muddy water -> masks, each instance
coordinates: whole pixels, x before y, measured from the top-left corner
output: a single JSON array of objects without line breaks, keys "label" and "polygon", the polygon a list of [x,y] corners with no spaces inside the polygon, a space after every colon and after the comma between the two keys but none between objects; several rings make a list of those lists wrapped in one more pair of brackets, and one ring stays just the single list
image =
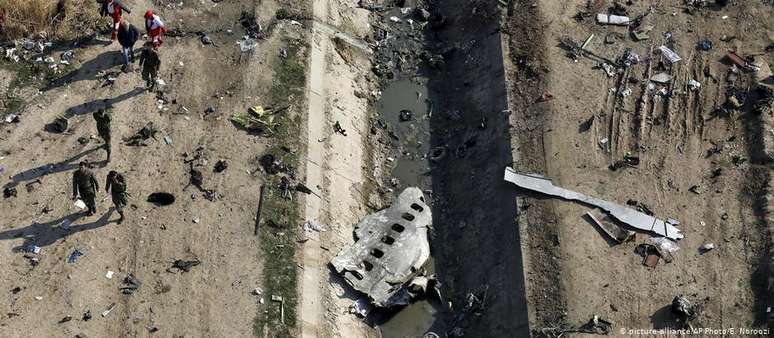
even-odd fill
[{"label": "muddy water", "polygon": [[429,148],[429,132],[430,106],[428,102],[427,79],[420,78],[404,79],[393,82],[384,90],[377,108],[381,118],[398,139],[393,138],[393,142],[398,151],[398,156],[391,158],[392,172],[392,177],[396,179],[398,184],[394,187],[396,195],[406,187],[416,186],[424,190],[429,189],[430,185],[428,154]]},{"label": "muddy water", "polygon": [[[393,134],[392,145],[396,151],[389,161],[391,168],[391,177],[395,179],[393,186],[396,196],[405,188],[413,186],[418,187],[427,192],[431,185],[430,170],[428,156],[430,139],[429,122],[432,113],[430,104],[428,100],[427,79],[423,78],[413,78],[392,81],[382,93],[381,99],[377,106],[379,117]],[[422,337],[426,332],[430,331],[436,319],[438,311],[428,300],[419,300],[395,312],[379,314],[376,323],[383,338]],[[431,257],[426,266],[429,275],[434,273],[434,261]]]}]

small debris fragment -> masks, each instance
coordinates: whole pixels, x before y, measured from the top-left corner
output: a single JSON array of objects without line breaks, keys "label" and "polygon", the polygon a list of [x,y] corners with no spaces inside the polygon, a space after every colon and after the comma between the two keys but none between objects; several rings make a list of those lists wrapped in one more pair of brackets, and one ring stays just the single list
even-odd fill
[{"label": "small debris fragment", "polygon": [[305,232],[324,232],[325,230],[325,226],[319,222],[318,222],[314,220],[308,220],[303,224],[303,228]]},{"label": "small debris fragment", "polygon": [[219,173],[225,171],[228,167],[228,165],[226,161],[224,160],[220,160],[216,162],[214,169],[215,172]]},{"label": "small debris fragment", "polygon": [[84,255],[80,250],[76,248],[69,256],[67,262],[70,264],[74,264],[78,258]]},{"label": "small debris fragment", "polygon": [[114,308],[115,308],[116,304],[117,303],[112,303],[106,310],[101,313],[102,318],[103,317],[107,317]]},{"label": "small debris fragment", "polygon": [[123,294],[130,295],[134,293],[140,287],[141,283],[132,273],[129,273],[124,279],[123,281],[124,285],[120,289]]},{"label": "small debris fragment", "polygon": [[698,44],[697,48],[702,51],[708,51],[712,49],[713,47],[713,45],[712,41],[708,39],[701,40]]},{"label": "small debris fragment", "polygon": [[600,13],[601,14],[597,14],[596,19],[599,24],[601,24],[627,26],[629,25],[631,21],[629,17],[625,16],[604,14]]},{"label": "small debris fragment", "polygon": [[193,260],[185,260],[177,259],[173,264],[172,269],[176,269],[180,271],[186,272],[190,272],[190,271],[192,267],[200,265],[201,263],[202,262],[197,259]]},{"label": "small debris fragment", "polygon": [[649,79],[652,81],[658,83],[664,84],[668,83],[672,80],[672,76],[666,73],[659,73],[654,75]]},{"label": "small debris fragment", "polygon": [[4,198],[18,197],[17,196],[17,191],[15,187],[6,187],[3,192]]},{"label": "small debris fragment", "polygon": [[693,79],[690,79],[687,84],[689,89],[693,91],[700,89],[701,85],[701,83]]},{"label": "small debris fragment", "polygon": [[405,122],[410,121],[413,119],[413,112],[410,110],[404,110],[406,109],[399,111],[399,119],[401,122]]},{"label": "small debris fragment", "polygon": [[714,249],[715,247],[714,243],[705,243],[699,247],[699,250],[700,254],[703,254],[710,251]]},{"label": "small debris fragment", "polygon": [[698,311],[697,306],[694,306],[687,298],[682,295],[674,297],[671,308],[672,313],[676,316],[678,320],[684,324],[687,324],[698,317]]},{"label": "small debris fragment", "polygon": [[663,45],[659,47],[658,48],[664,57],[671,63],[675,63],[683,59],[676,53],[667,47]]},{"label": "small debris fragment", "polygon": [[334,132],[340,134],[344,136],[347,136],[347,132],[341,125],[339,121],[336,121],[333,126]]}]

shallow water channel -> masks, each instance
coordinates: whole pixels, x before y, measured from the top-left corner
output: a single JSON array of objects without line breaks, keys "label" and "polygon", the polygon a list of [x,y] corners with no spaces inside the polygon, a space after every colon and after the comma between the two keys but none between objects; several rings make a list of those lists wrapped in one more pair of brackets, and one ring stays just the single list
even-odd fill
[{"label": "shallow water channel", "polygon": [[[427,199],[431,200],[428,193],[431,186],[430,167],[428,156],[430,145],[430,120],[432,108],[428,98],[427,79],[419,77],[408,79],[399,79],[390,83],[383,93],[377,107],[380,119],[387,125],[388,130],[392,132],[392,144],[397,150],[397,155],[388,159],[392,179],[391,186],[396,197],[405,187],[418,187],[424,191]],[[376,313],[374,320],[384,338],[421,337],[431,329],[436,320],[437,308],[429,301],[422,298],[401,309]],[[434,262],[432,256],[425,266],[429,274],[434,273]]]}]

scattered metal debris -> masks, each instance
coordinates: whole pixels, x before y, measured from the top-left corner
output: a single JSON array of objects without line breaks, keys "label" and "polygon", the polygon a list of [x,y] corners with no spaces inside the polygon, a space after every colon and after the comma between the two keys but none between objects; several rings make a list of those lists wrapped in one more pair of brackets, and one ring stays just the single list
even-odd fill
[{"label": "scattered metal debris", "polygon": [[334,132],[340,134],[344,136],[347,136],[347,132],[341,125],[339,121],[336,121],[333,126]]},{"label": "scattered metal debris", "polygon": [[123,294],[130,295],[137,291],[138,288],[140,287],[141,283],[132,273],[130,273],[124,278],[123,282],[125,285],[120,288],[120,289]]},{"label": "scattered metal debris", "polygon": [[171,272],[172,269],[175,269],[179,271],[185,272],[189,272],[192,268],[201,264],[201,261],[197,259],[191,260],[187,260],[177,259],[179,260],[175,260],[172,266],[168,271]]},{"label": "scattered metal debris", "polygon": [[331,262],[336,271],[342,275],[346,281],[356,289],[368,295],[376,306],[387,307],[402,303],[407,294],[402,286],[413,279],[429,257],[429,247],[427,232],[432,220],[430,208],[424,201],[424,197],[420,189],[412,187],[404,190],[390,208],[378,212],[367,216],[356,225],[355,232],[356,242],[341,252]]},{"label": "scattered metal debris", "polygon": [[567,333],[582,333],[602,335],[606,335],[611,332],[612,322],[599,318],[599,316],[595,315],[586,323],[580,326],[572,326],[568,324],[560,325],[556,327],[549,327],[540,329],[540,333],[545,337],[558,338]]},{"label": "scattered metal debris", "polygon": [[115,308],[116,304],[117,303],[111,303],[111,305],[104,311],[101,314],[102,317],[107,317],[112,311]]},{"label": "scattered metal debris", "polygon": [[76,248],[69,256],[67,262],[70,264],[74,264],[78,258],[84,255],[80,250]]},{"label": "scattered metal debris", "polygon": [[680,56],[676,53],[667,47],[663,45],[657,48],[662,52],[662,54],[670,63],[674,63],[678,62],[682,60]]},{"label": "scattered metal debris", "polygon": [[153,122],[149,122],[133,135],[124,139],[125,144],[129,146],[148,146],[144,141],[148,140],[150,138],[156,139],[156,134],[160,131],[154,126]]},{"label": "scattered metal debris", "polygon": [[687,298],[682,295],[679,295],[674,298],[672,302],[671,309],[672,313],[676,316],[679,322],[684,325],[688,325],[689,322],[695,320],[698,316],[702,306],[692,304]]},{"label": "scattered metal debris", "polygon": [[706,253],[714,249],[715,248],[715,244],[713,243],[705,243],[699,247],[699,252],[702,254]]},{"label": "scattered metal debris", "polygon": [[627,16],[613,15],[604,14],[600,13],[596,17],[597,22],[601,24],[614,25],[627,26],[631,23],[631,19]]},{"label": "scattered metal debris", "polygon": [[621,243],[632,240],[636,234],[632,231],[629,231],[622,229],[616,225],[611,222],[606,221],[606,215],[593,214],[599,212],[595,210],[591,212],[587,212],[586,215],[590,220],[614,241],[620,244]]},{"label": "scattered metal debris", "polygon": [[504,179],[520,187],[569,200],[575,200],[587,204],[596,206],[606,211],[612,216],[618,220],[640,230],[653,232],[671,239],[680,239],[684,237],[677,228],[672,225],[667,223],[662,220],[618,204],[606,201],[555,186],[546,178],[534,175],[525,175],[516,173],[512,168],[506,168]]}]

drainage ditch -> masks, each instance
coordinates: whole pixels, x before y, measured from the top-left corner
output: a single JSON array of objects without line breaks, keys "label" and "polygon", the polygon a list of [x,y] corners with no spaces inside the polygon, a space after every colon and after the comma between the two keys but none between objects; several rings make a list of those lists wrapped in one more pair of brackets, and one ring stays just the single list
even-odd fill
[{"label": "drainage ditch", "polygon": [[496,2],[447,0],[430,2],[406,1],[403,8],[388,8],[373,11],[376,48],[374,72],[380,78],[383,90],[374,125],[385,132],[379,142],[390,155],[386,158],[387,174],[381,185],[396,195],[407,186],[420,187],[432,203],[433,225],[430,238],[432,259],[427,268],[441,283],[441,299],[422,300],[404,308],[374,315],[371,319],[385,337],[420,337],[432,331],[440,336],[528,336],[529,332],[521,250],[516,214],[515,191],[502,182],[503,168],[513,164],[505,75],[500,32],[500,11]]}]

